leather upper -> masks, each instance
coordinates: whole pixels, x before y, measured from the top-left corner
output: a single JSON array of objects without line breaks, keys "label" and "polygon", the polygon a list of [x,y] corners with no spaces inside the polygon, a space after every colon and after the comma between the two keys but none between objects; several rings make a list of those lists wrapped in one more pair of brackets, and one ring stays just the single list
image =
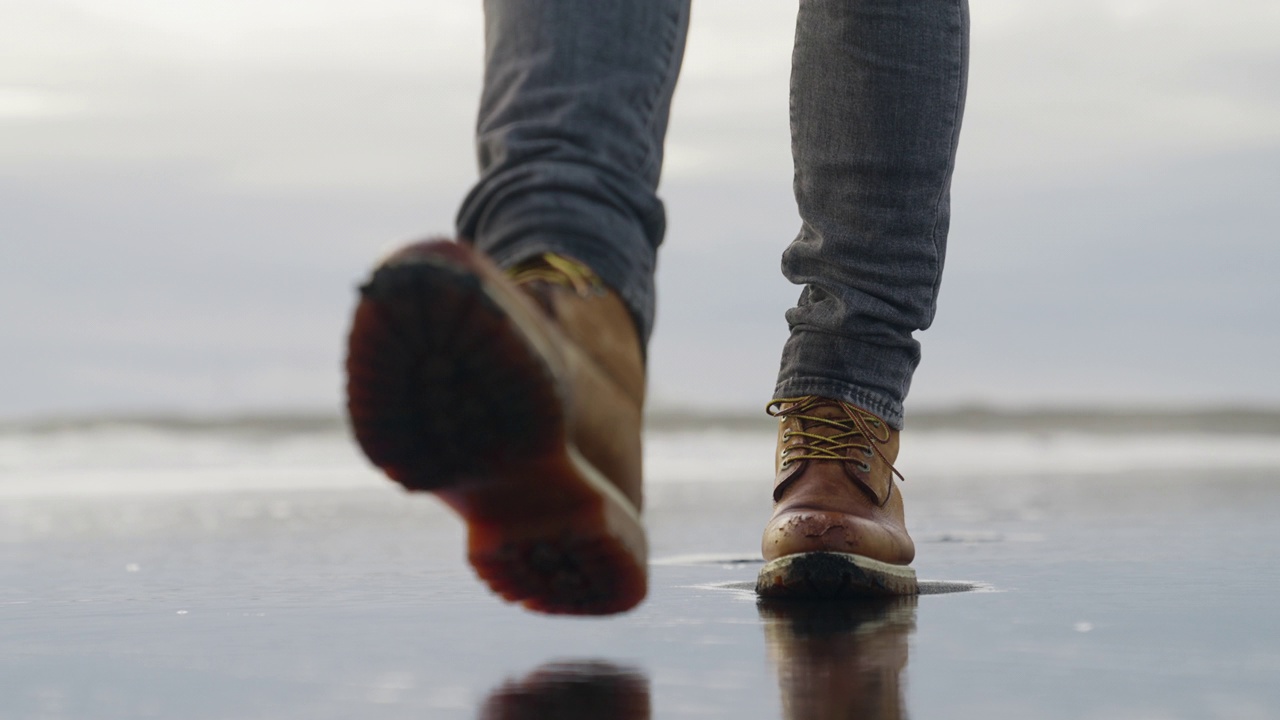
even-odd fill
[{"label": "leather upper", "polygon": [[565,402],[568,439],[589,462],[603,473],[639,509],[642,505],[642,453],[641,438],[645,375],[643,359],[633,318],[620,297],[612,290],[582,294],[571,287],[540,281],[520,285],[520,290],[534,300],[542,310],[547,323],[541,330],[557,338],[566,362],[561,391]]},{"label": "leather upper", "polygon": [[875,415],[847,403],[812,396],[775,402],[770,411],[779,417],[773,516],[767,525],[761,542],[765,561],[803,552],[836,552],[854,554],[894,564],[909,564],[914,557],[914,545],[906,529],[902,496],[893,465],[899,451],[899,433]]}]

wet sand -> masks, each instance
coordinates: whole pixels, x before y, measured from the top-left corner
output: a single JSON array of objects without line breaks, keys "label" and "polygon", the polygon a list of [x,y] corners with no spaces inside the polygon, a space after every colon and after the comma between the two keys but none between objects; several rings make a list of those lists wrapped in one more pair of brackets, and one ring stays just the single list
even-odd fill
[{"label": "wet sand", "polygon": [[548,618],[503,605],[475,581],[461,558],[462,528],[427,497],[407,497],[385,486],[346,490],[6,499],[0,517],[0,718],[898,718],[1280,718],[1280,634],[1275,631],[1280,573],[1280,478],[1269,472],[1071,475],[1018,479],[939,478],[905,485],[910,523],[919,544],[918,572],[933,594],[881,605],[762,605],[748,589],[758,567],[758,533],[767,514],[768,489],[724,482],[654,485],[648,514],[653,559],[650,598],[635,612],[611,619]]}]

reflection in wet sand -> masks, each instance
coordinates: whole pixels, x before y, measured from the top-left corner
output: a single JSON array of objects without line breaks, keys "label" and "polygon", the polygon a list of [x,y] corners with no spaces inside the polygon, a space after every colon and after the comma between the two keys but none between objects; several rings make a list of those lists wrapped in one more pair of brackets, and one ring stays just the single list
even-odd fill
[{"label": "reflection in wet sand", "polygon": [[561,661],[544,664],[523,678],[506,683],[492,691],[479,713],[480,720],[648,720],[650,716],[649,681],[639,670],[617,666],[606,661],[587,661]]},{"label": "reflection in wet sand", "polygon": [[838,602],[759,602],[758,609],[764,624],[767,648],[778,674],[785,720],[824,720],[831,719],[898,720],[905,717],[901,677],[908,660],[908,637],[915,630],[916,597],[910,597]]}]

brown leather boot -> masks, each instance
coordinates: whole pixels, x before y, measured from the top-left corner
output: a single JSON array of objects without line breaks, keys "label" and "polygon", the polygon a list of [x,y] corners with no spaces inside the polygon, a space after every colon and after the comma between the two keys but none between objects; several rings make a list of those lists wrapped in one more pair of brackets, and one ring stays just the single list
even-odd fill
[{"label": "brown leather boot", "polygon": [[773,401],[768,412],[780,419],[774,495],[775,511],[764,532],[761,549],[766,563],[759,576],[756,589],[761,596],[817,598],[917,594],[916,573],[908,566],[914,557],[914,545],[906,530],[902,497],[894,481],[899,434],[876,415],[845,402],[814,396]]},{"label": "brown leather boot", "polygon": [[350,334],[347,367],[348,409],[355,437],[369,459],[409,490],[434,492],[467,521],[469,559],[479,576],[504,598],[549,613],[601,614],[625,611],[642,601],[646,591],[647,547],[641,520],[641,420],[645,380],[641,349],[632,317],[617,295],[603,286],[589,268],[566,258],[549,255],[505,273],[467,244],[447,240],[409,244],[383,262],[363,287]]}]

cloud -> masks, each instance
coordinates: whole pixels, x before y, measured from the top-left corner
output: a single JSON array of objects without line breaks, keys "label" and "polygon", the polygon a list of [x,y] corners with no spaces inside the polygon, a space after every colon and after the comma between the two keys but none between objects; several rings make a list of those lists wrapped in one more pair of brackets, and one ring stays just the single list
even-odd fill
[{"label": "cloud", "polygon": [[[341,338],[355,281],[386,246],[425,232],[450,230],[453,209],[475,175],[470,136],[481,71],[480,3],[424,3],[419,0],[234,0],[176,4],[168,0],[0,0],[0,266],[2,414],[125,407],[209,409],[272,405],[337,405]],[[1216,4],[1158,0],[987,0],[974,4],[971,88],[955,186],[952,248],[937,327],[927,333],[915,402],[985,399],[1006,402],[1229,398],[1280,403],[1280,387],[1265,359],[1280,355],[1274,198],[1280,189],[1280,6],[1270,0],[1229,0]],[[798,227],[790,192],[787,87],[795,5],[774,0],[698,0],[671,130],[664,184],[672,221],[663,257],[651,389],[661,403],[755,407],[771,386],[787,308],[797,292],[777,274],[779,253]]]},{"label": "cloud", "polygon": [[401,190],[408,186],[452,187],[474,176],[474,155],[467,142],[478,91],[482,50],[478,5],[467,10],[430,8],[420,3],[378,2],[358,10],[353,4],[288,2],[179,4],[132,0],[119,3],[19,2],[0,32],[5,61],[0,88],[21,88],[0,95],[0,122],[7,107],[47,110],[54,101],[78,112],[57,122],[9,124],[0,136],[0,157],[11,173],[49,173],[77,164],[130,168],[184,164],[229,186],[277,193],[325,188]]},{"label": "cloud", "polygon": [[76,114],[82,108],[75,100],[53,92],[38,90],[29,87],[0,87],[0,122],[9,121],[45,121]]}]

